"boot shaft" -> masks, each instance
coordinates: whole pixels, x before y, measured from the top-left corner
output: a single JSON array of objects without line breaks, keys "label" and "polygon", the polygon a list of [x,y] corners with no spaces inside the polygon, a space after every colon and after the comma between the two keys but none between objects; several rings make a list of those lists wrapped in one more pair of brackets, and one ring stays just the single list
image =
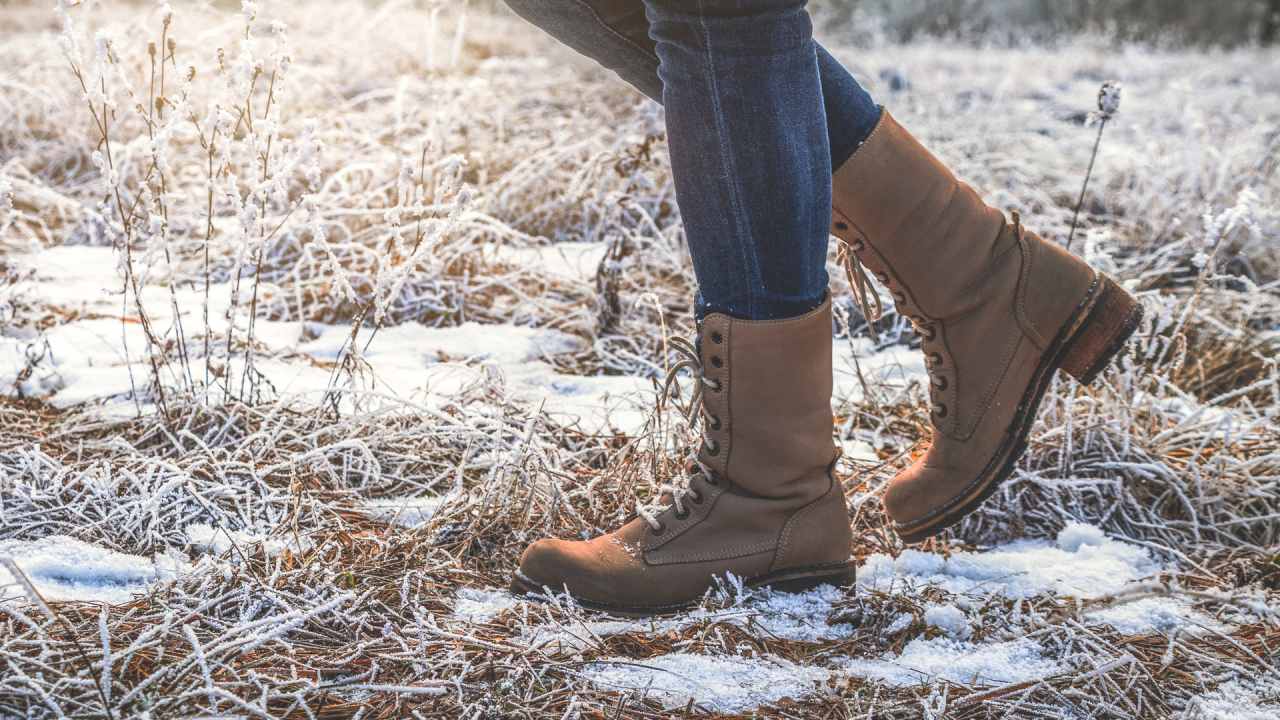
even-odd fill
[{"label": "boot shaft", "polygon": [[832,331],[830,299],[818,308],[800,317],[774,321],[746,321],[719,314],[708,315],[700,325],[700,353],[705,377],[712,383],[703,396],[706,412],[706,441],[700,458],[729,482],[734,491],[757,497],[794,500],[815,497],[826,489],[827,468],[835,457],[831,404],[832,384]]},{"label": "boot shaft", "polygon": [[1141,319],[1141,306],[1120,287],[1065,250],[1025,229],[1017,212],[1010,222],[959,180],[886,112],[870,138],[834,175],[833,232],[847,243],[850,279],[867,309],[865,265],[891,290],[898,312],[916,325],[929,372],[933,439],[925,452],[891,481],[884,497],[885,508],[902,538],[911,543],[935,535],[977,507],[1010,475],[1023,450],[1039,404],[1057,369],[1088,382],[1111,360]]},{"label": "boot shaft", "polygon": [[[1005,215],[984,203],[973,188],[961,181],[886,111],[870,138],[833,175],[833,234],[850,241],[855,237],[867,243],[898,280],[899,292],[908,293],[918,314],[935,319],[962,312],[972,301],[972,288],[980,286],[992,262],[1014,244],[1013,234],[1005,232]],[[881,269],[879,280],[886,282]]]}]

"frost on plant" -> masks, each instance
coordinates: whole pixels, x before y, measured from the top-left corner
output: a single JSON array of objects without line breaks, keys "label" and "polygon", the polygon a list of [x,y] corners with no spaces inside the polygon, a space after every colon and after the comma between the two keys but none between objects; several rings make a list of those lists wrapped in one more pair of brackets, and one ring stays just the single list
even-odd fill
[{"label": "frost on plant", "polygon": [[[857,324],[834,249],[827,269],[841,321],[833,333],[836,441],[845,451],[835,470],[852,508],[858,585],[778,593],[732,577],[691,611],[660,619],[607,618],[554,593],[539,603],[506,590],[521,550],[535,537],[590,538],[655,500],[679,474],[689,427],[675,400],[653,412],[674,339],[690,336],[695,281],[670,173],[660,108],[487,3],[71,3],[6,5],[0,67],[23,69],[0,84],[0,559],[0,717],[662,717],[683,712],[766,717],[1273,717],[1277,593],[1280,354],[1280,199],[1274,50],[1100,49],[1095,38],[1059,37],[1052,48],[877,38],[869,55],[836,31],[823,36],[833,54],[867,76],[910,77],[892,100],[895,113],[976,186],[1049,237],[1070,238],[1076,211],[1086,257],[1142,301],[1147,317],[1116,365],[1089,388],[1064,378],[1051,382],[1013,477],[951,534],[929,545],[904,547],[889,530],[879,502],[885,482],[919,450],[928,416],[925,360],[888,313],[878,344]],[[1083,193],[1091,152],[1104,123],[1107,144]]]}]

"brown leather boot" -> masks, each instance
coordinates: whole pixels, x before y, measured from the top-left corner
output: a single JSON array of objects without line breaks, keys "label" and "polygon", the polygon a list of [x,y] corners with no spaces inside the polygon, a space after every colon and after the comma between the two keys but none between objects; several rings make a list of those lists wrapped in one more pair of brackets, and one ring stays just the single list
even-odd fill
[{"label": "brown leather boot", "polygon": [[[920,334],[931,379],[933,442],[925,454],[892,480],[883,501],[899,535],[907,542],[919,542],[958,522],[994,492],[1023,452],[1037,408],[1056,368],[1089,384],[1113,358],[1141,319],[1141,306],[1114,282],[1058,246],[1022,228],[1016,212],[1011,223],[957,178],[886,112],[872,135],[834,175],[833,232],[891,291],[899,313],[911,319]],[[851,281],[859,288],[865,279],[856,264],[850,263]]]},{"label": "brown leather boot", "polygon": [[831,307],[829,300],[807,315],[780,321],[744,321],[713,313],[701,322],[699,350],[688,349],[702,378],[703,441],[687,482],[670,489],[657,507],[641,508],[637,516],[618,530],[589,541],[542,539],[526,549],[511,585],[516,592],[569,591],[583,606],[628,615],[646,615],[677,611],[697,601],[713,584],[713,579],[732,572],[751,586],[771,586],[794,590],[825,584],[848,585],[854,581],[854,566],[850,561],[851,530],[843,492],[832,472],[837,453],[833,444]]}]

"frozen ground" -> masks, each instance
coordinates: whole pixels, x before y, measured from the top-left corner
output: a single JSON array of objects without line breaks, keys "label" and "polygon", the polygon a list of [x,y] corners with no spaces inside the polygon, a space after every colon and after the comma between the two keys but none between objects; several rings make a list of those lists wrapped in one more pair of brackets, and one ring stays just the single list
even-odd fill
[{"label": "frozen ground", "polygon": [[[179,7],[164,38],[165,5],[77,4],[68,35],[45,4],[11,3],[0,20],[0,571],[0,717],[546,718],[710,716],[943,718],[1280,718],[1280,367],[1280,75],[1275,51],[1177,52],[1066,38],[1058,49],[982,47],[934,42],[849,48],[838,33],[824,39],[885,104],[1002,207],[1018,209],[1051,239],[1064,241],[1094,135],[1083,123],[1103,79],[1125,83],[1122,112],[1107,128],[1075,247],[1141,297],[1149,316],[1125,360],[1093,388],[1055,381],[1014,478],[981,511],[942,539],[907,549],[886,530],[878,496],[927,434],[926,377],[910,331],[890,314],[876,344],[869,339],[832,255],[837,434],[859,569],[856,588],[752,593],[729,581],[694,611],[645,621],[588,614],[555,592],[536,602],[503,589],[522,547],[537,536],[588,537],[616,525],[676,471],[691,434],[676,397],[654,410],[672,336],[688,337],[692,285],[656,107],[508,16],[436,5],[272,2],[239,10]],[[153,87],[147,45],[173,37],[177,54]],[[105,140],[93,114],[113,112]],[[88,105],[68,61],[88,80]]]}]

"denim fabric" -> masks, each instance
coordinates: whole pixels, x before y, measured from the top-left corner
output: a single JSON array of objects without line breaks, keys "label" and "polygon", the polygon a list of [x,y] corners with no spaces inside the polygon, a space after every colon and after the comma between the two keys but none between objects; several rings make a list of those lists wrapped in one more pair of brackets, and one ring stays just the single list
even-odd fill
[{"label": "denim fabric", "polygon": [[[645,13],[643,0],[504,0],[516,13],[576,51],[593,59],[654,100],[662,103],[662,83],[657,74],[658,60]],[[821,78],[833,168],[842,165],[873,130],[880,117],[880,108],[844,67],[819,44],[817,48],[817,60]]]},{"label": "denim fabric", "polygon": [[[697,313],[721,312],[750,321],[798,316],[821,304],[827,291],[826,253],[830,220],[832,157],[841,164],[872,131],[881,111],[851,76],[815,42],[804,0],[507,0],[516,11],[573,48],[592,57],[664,105],[676,192],[699,287]],[[837,112],[838,131],[828,131],[828,114]]]},{"label": "denim fabric", "polygon": [[650,33],[658,56],[673,175],[679,205],[699,287],[699,313],[718,312],[750,320],[785,318],[803,314],[823,302],[828,283],[825,263],[831,212],[831,163],[812,28],[804,0],[645,0]]}]

